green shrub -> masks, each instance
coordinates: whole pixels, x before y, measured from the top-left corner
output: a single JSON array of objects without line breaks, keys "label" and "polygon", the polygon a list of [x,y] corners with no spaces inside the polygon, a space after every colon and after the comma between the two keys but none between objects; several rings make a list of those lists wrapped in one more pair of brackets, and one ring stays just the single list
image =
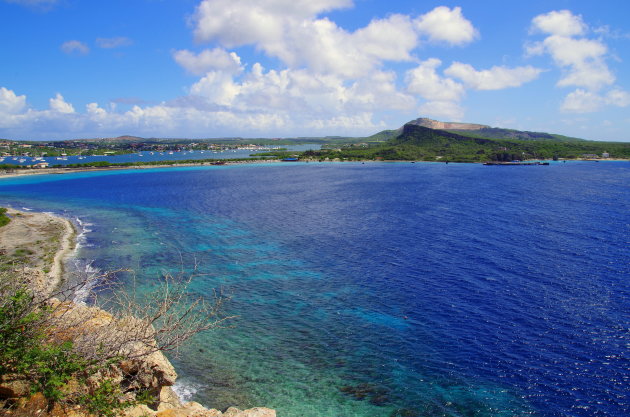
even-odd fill
[{"label": "green shrub", "polygon": [[11,219],[6,214],[8,209],[6,208],[0,208],[0,227],[4,226],[9,223]]}]

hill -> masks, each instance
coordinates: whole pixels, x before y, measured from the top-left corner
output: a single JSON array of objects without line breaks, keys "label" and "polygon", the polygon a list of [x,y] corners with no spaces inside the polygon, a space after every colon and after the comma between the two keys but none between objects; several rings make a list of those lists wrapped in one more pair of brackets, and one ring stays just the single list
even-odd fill
[{"label": "hill", "polygon": [[[351,146],[335,149],[324,149],[320,151],[308,151],[304,153],[305,157],[324,159],[336,159],[363,160],[368,159],[473,162],[542,159],[575,159],[589,155],[601,155],[608,152],[612,158],[630,158],[630,143],[610,142],[596,142],[544,133],[514,131],[486,127],[482,125],[464,124],[467,129],[445,130],[431,128],[423,125],[453,127],[453,123],[435,122],[427,122],[428,119],[417,119],[406,124],[400,129],[380,132],[366,139],[366,146],[359,148]],[[482,136],[484,132],[493,133],[500,138]]]},{"label": "hill", "polygon": [[439,130],[457,130],[474,131],[478,130],[487,129],[491,126],[476,124],[469,123],[447,122],[437,121],[437,120],[426,118],[418,118],[418,119],[408,122],[407,125],[415,125],[432,129]]},{"label": "hill", "polygon": [[[470,123],[445,122],[427,118],[419,118],[406,123],[406,125],[413,125],[432,129],[445,131],[469,137],[480,138],[515,140],[544,140],[567,141],[584,141],[584,139],[570,137],[552,133],[528,131],[522,131],[511,129],[492,127],[485,125]],[[402,133],[403,127],[396,130],[386,130],[369,137],[370,138],[380,138],[385,137],[389,139]],[[393,132],[397,132],[394,136]]]}]

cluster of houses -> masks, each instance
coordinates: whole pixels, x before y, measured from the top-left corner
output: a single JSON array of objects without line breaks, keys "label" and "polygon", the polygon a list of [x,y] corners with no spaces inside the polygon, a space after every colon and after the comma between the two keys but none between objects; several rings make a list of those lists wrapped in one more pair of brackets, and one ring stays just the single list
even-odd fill
[{"label": "cluster of houses", "polygon": [[[581,158],[586,159],[600,159],[600,156],[597,154],[583,154],[582,153]],[[610,156],[611,155],[607,152],[603,152],[601,156],[601,159],[609,158]]]}]

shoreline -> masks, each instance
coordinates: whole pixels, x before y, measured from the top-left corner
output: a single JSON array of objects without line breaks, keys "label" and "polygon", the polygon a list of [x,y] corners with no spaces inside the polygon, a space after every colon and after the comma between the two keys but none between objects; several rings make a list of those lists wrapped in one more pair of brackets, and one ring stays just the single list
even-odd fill
[{"label": "shoreline", "polygon": [[0,248],[6,258],[6,262],[17,262],[29,276],[31,282],[37,291],[47,295],[54,293],[63,282],[65,270],[65,264],[72,255],[78,244],[76,227],[70,220],[54,214],[43,212],[29,212],[8,207],[7,214],[12,220],[0,229]]},{"label": "shoreline", "polygon": [[[223,163],[217,164],[220,160],[213,162],[183,163],[148,165],[113,166],[105,167],[42,168],[36,169],[22,168],[9,171],[0,171],[0,178],[12,178],[24,176],[39,175],[59,175],[83,172],[96,172],[126,170],[134,170],[187,167],[212,166],[244,165],[251,164],[280,163],[284,161],[277,159],[262,160],[258,159],[253,159],[250,161],[245,160],[239,161],[226,161]],[[315,162],[330,163],[335,162],[390,163],[394,162],[405,163],[449,163],[456,164],[460,163],[483,164],[485,162],[465,162],[443,161],[401,160],[360,160],[352,161],[332,160],[328,161],[310,160],[305,159],[297,162],[317,163]],[[547,162],[559,163],[568,161],[573,162],[630,162],[630,159],[600,159],[596,160],[590,159],[577,158],[575,159],[562,159],[557,161],[543,160]]]},{"label": "shoreline", "polygon": [[[62,305],[66,308],[61,314],[67,314],[74,330],[95,332],[117,320],[108,312],[94,306],[87,306],[70,302],[61,303],[55,295],[64,281],[65,264],[75,253],[79,246],[77,228],[71,220],[48,212],[25,211],[8,208],[6,213],[12,221],[0,228],[0,252],[6,265],[14,265],[14,271],[24,275],[26,284],[37,296],[57,306]],[[201,417],[276,417],[276,410],[260,407],[256,407],[244,410],[232,407],[223,412],[206,408],[202,405],[193,401],[184,403],[173,388],[178,375],[163,351],[159,350],[139,360],[138,370],[148,382],[143,382],[145,388],[157,389],[154,406],[150,408],[144,404],[136,404],[121,411],[120,417],[185,417],[194,415]],[[28,408],[40,392],[29,397],[26,393],[17,395]],[[16,266],[12,257],[7,255],[12,251],[12,256],[20,251],[29,255],[19,259],[24,263]],[[78,409],[72,414],[81,417],[93,416]],[[72,317],[81,319],[78,328]],[[126,360],[126,366],[134,365],[133,360]],[[52,417],[53,413],[43,413],[42,416]],[[4,382],[0,379],[0,386]]]}]

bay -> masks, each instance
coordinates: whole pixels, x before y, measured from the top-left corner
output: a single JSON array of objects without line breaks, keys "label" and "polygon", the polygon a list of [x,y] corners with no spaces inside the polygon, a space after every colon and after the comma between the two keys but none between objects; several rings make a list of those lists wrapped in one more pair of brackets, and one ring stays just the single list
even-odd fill
[{"label": "bay", "polygon": [[75,261],[80,269],[89,264],[101,270],[132,268],[141,288],[150,288],[163,272],[191,271],[196,263],[198,275],[190,291],[209,298],[218,287],[232,296],[227,313],[238,315],[230,327],[198,336],[174,361],[180,377],[177,389],[186,397],[213,408],[268,406],[286,417],[343,416],[619,416],[628,415],[629,309],[630,166],[627,162],[583,163],[530,167],[488,167],[476,164],[394,163],[300,163],[154,169],[21,177],[0,180],[0,204],[52,212],[80,221],[85,232]]}]

